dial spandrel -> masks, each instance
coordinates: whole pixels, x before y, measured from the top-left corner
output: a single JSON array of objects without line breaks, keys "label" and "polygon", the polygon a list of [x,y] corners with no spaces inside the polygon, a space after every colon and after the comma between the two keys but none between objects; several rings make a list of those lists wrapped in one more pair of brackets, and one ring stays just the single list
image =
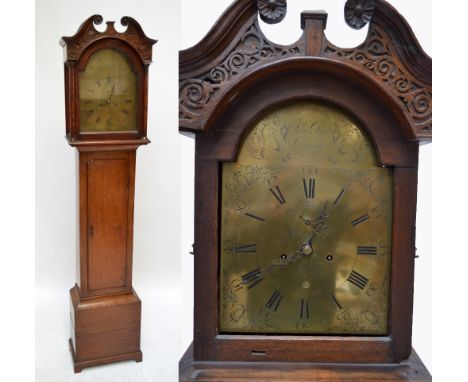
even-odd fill
[{"label": "dial spandrel", "polygon": [[137,78],[125,56],[116,49],[102,49],[93,54],[89,60],[84,71],[80,73],[79,80],[80,108],[80,132],[131,131],[137,130]]},{"label": "dial spandrel", "polygon": [[351,118],[339,110],[320,103],[302,102],[279,108],[265,116],[245,137],[236,161],[223,164],[222,173],[221,247],[220,256],[220,332],[340,334],[387,334],[391,230],[392,169],[379,167],[370,141]]}]

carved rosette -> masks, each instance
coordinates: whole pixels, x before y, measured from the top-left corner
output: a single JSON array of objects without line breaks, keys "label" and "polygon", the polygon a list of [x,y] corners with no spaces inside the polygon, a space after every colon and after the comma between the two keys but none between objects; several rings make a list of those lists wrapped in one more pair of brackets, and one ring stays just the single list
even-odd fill
[{"label": "carved rosette", "polygon": [[426,133],[430,133],[432,129],[432,87],[416,78],[407,71],[389,45],[382,36],[383,32],[373,28],[364,44],[358,48],[352,49],[341,49],[329,44],[325,48],[324,55],[347,62],[365,70],[373,77],[388,87],[390,91],[402,105],[406,113],[411,117],[416,132]]},{"label": "carved rosette", "polygon": [[78,61],[80,56],[87,47],[97,40],[107,38],[113,38],[121,40],[129,44],[136,49],[142,60],[146,64],[150,64],[152,57],[152,47],[157,41],[149,38],[145,35],[141,27],[137,21],[130,17],[126,16],[121,19],[122,26],[127,27],[125,31],[121,33],[116,31],[113,21],[106,22],[107,26],[105,31],[101,32],[95,29],[95,25],[100,25],[103,21],[102,15],[93,15],[82,24],[75,35],[70,37],[62,37],[60,43],[64,48],[66,53],[65,58],[66,61]]},{"label": "carved rosette", "polygon": [[287,8],[287,4],[286,0],[257,0],[257,5],[261,19],[265,22],[269,24],[273,24],[278,23],[283,20],[286,14]]},{"label": "carved rosette", "polygon": [[374,12],[375,6],[375,0],[347,0],[345,7],[345,19],[347,23],[351,28],[356,29],[362,29],[365,25],[371,21]]},{"label": "carved rosette", "polygon": [[222,62],[216,65],[206,72],[194,78],[189,78],[181,80],[179,88],[179,101],[180,105],[179,116],[180,120],[189,124],[196,120],[203,120],[202,115],[219,91],[222,84],[227,83],[246,69],[266,60],[276,57],[299,55],[301,51],[299,47],[295,45],[286,47],[274,45],[265,38],[260,29],[256,21],[244,33],[233,50],[227,56]]}]

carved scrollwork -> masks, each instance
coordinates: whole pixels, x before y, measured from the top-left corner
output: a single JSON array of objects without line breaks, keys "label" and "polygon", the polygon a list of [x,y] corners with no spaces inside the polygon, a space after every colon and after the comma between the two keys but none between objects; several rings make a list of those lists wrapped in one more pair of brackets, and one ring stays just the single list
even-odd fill
[{"label": "carved scrollwork", "polygon": [[362,29],[365,25],[371,21],[374,12],[375,6],[375,0],[347,0],[344,11],[346,23],[353,29]]},{"label": "carved scrollwork", "polygon": [[141,27],[137,21],[130,17],[126,16],[121,19],[121,24],[127,28],[124,32],[120,33],[115,29],[113,21],[106,22],[107,26],[105,31],[101,32],[95,29],[95,25],[100,25],[103,21],[102,15],[93,15],[82,24],[75,35],[70,37],[62,37],[60,43],[66,50],[66,61],[77,61],[85,49],[96,40],[108,37],[115,38],[126,42],[137,50],[143,62],[150,64],[152,53],[152,45],[157,41],[147,37],[144,33]]},{"label": "carved scrollwork", "polygon": [[290,56],[300,54],[300,49],[297,45],[288,47],[278,46],[271,43],[263,36],[257,22],[256,22],[248,28],[242,36],[235,47],[222,62],[201,75],[194,78],[185,79],[180,82],[179,92],[180,106],[180,120],[190,121],[199,118],[202,110],[206,112],[206,106],[212,102],[222,85],[227,83],[246,69],[272,57],[283,56]]},{"label": "carved scrollwork", "polygon": [[278,23],[283,20],[286,14],[287,8],[287,4],[286,0],[257,0],[257,5],[261,19],[265,22],[269,24],[273,24]]},{"label": "carved scrollwork", "polygon": [[201,107],[205,104],[209,102],[215,87],[206,86],[206,84],[204,81],[197,79],[191,79],[186,81],[180,89],[180,102],[190,108],[196,109]]},{"label": "carved scrollwork", "polygon": [[427,132],[431,132],[432,128],[432,93],[431,86],[420,81],[413,77],[401,64],[389,45],[383,38],[381,33],[377,29],[373,29],[365,43],[357,49],[340,49],[328,44],[324,51],[325,55],[342,60],[347,61],[352,64],[357,65],[371,72],[373,76],[385,84],[403,105],[407,113],[412,118],[416,131]]}]

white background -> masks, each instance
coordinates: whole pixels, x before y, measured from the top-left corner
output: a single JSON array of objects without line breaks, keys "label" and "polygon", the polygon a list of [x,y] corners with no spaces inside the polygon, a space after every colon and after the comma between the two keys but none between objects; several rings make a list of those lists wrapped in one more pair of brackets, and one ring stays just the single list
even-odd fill
[{"label": "white background", "polygon": [[[416,262],[415,301],[414,309],[413,346],[430,371],[432,364],[431,321],[431,268],[432,260],[431,226],[431,205],[432,145],[423,145],[420,150],[418,206],[416,244],[420,258]],[[343,8],[344,0],[289,0],[286,18],[280,23],[272,26],[261,22],[261,27],[267,38],[276,43],[290,44],[298,40],[302,33],[300,26],[300,14],[303,10],[322,9],[328,11],[328,21],[325,33],[328,39],[337,46],[346,47],[354,47],[364,41],[368,28],[359,31],[351,30],[344,21]],[[183,318],[182,343],[188,347],[192,338],[192,331],[191,308],[193,304],[193,260],[187,256],[188,249],[193,241],[193,194],[186,190],[193,190],[193,160],[194,150],[193,139],[181,137],[182,151],[182,189],[186,191],[182,192],[182,244]],[[226,8],[231,4],[231,0],[181,0],[181,49],[187,49],[200,41]],[[427,54],[431,55],[432,40],[431,7],[426,0],[390,0],[389,3],[396,7],[411,25],[420,43]]]},{"label": "white background", "polygon": [[[174,48],[179,42],[179,12],[176,1],[91,1],[41,0],[36,2],[36,177],[37,381],[81,380],[86,381],[176,381],[178,359],[191,338],[192,261],[188,253],[192,241],[192,141],[177,136],[177,53]],[[144,363],[136,364],[131,362],[84,370],[80,375],[73,375],[66,342],[68,338],[68,290],[74,283],[75,202],[74,151],[65,142],[62,53],[57,40],[63,35],[72,35],[83,20],[93,13],[101,13],[105,20],[119,20],[124,14],[136,17],[149,37],[160,39],[154,50],[155,63],[150,67],[150,99],[148,134],[153,143],[138,150],[135,213],[134,284],[143,301],[143,321],[142,344]],[[18,37],[5,40],[3,53],[12,52],[11,59],[2,62],[2,82],[4,90],[1,104],[7,106],[0,115],[4,133],[9,132],[10,149],[2,150],[3,175],[9,186],[2,189],[4,205],[5,265],[4,269],[5,291],[16,291],[3,304],[14,308],[15,313],[2,316],[2,342],[8,345],[1,357],[10,368],[2,371],[11,374],[9,380],[31,380],[34,354],[27,350],[32,344],[34,313],[30,308],[33,303],[34,273],[29,256],[33,239],[32,216],[34,192],[33,100],[34,28],[31,2],[16,2],[12,15],[22,15],[20,26],[17,18],[11,16],[12,24],[3,28]],[[461,218],[464,204],[448,210],[446,194],[453,193],[453,199],[463,200],[463,186],[456,187],[454,179],[463,179],[452,164],[463,162],[464,148],[455,149],[448,137],[459,132],[453,110],[463,110],[462,97],[446,85],[461,89],[463,78],[449,78],[445,75],[439,82],[439,113],[434,128],[448,148],[437,154],[449,163],[439,173],[438,254],[452,254],[449,262],[446,256],[440,256],[437,268],[439,334],[439,360],[456,359],[456,351],[451,350],[446,338],[457,338],[464,325],[459,293],[463,290],[463,265],[453,267],[458,256],[467,250],[456,245],[464,234]],[[418,254],[416,276],[414,346],[427,366],[431,366],[431,169],[431,145],[421,148],[418,213]],[[278,43],[292,42],[300,35],[299,12],[305,9],[326,9],[329,14],[327,36],[334,44],[351,47],[363,40],[365,32],[353,31],[344,24],[342,12],[343,1],[289,0],[287,18],[279,25],[265,27],[266,36]],[[230,1],[220,0],[182,0],[181,48],[189,47],[202,38]],[[428,1],[390,1],[407,18],[426,52],[431,54],[431,9]],[[451,29],[464,27],[464,21],[451,20],[467,14],[460,10],[443,8],[437,15],[451,14],[445,27],[456,36],[466,34]],[[450,48],[445,48],[447,40],[439,36],[439,54],[458,51],[457,38]],[[438,367],[440,375],[446,377],[449,372],[456,377],[456,364],[449,368]],[[178,299],[181,276],[183,304],[179,307]],[[178,331],[182,327],[181,345]],[[445,7],[451,2],[438,2]],[[455,65],[452,75],[458,75]]]}]

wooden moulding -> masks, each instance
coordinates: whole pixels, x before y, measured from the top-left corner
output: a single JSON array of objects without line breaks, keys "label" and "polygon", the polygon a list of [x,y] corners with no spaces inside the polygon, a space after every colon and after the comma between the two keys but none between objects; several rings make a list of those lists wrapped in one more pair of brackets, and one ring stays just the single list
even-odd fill
[{"label": "wooden moulding", "polygon": [[322,363],[295,363],[273,362],[198,362],[193,360],[192,347],[191,345],[179,363],[179,382],[193,382],[197,381],[210,382],[235,382],[244,381],[267,382],[275,381],[288,382],[309,382],[313,381],[340,382],[351,382],[406,381],[423,382],[432,381],[431,375],[423,364],[414,350],[406,361],[396,364],[354,364],[336,363],[332,364]]},{"label": "wooden moulding", "polygon": [[86,299],[80,299],[77,285],[70,290],[71,304],[71,336],[69,343],[74,365],[74,373],[80,373],[82,368],[127,360],[142,361],[142,353],[140,349],[141,301],[135,292],[116,295],[111,295]]}]

